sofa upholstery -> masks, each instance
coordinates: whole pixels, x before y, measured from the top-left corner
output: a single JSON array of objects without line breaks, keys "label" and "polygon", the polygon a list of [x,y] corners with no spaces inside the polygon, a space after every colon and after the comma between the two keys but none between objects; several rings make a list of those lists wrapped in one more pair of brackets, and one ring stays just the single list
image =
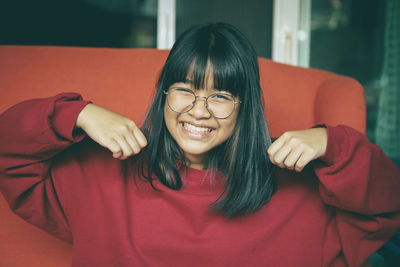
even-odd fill
[{"label": "sofa upholstery", "polygon": [[[41,46],[0,46],[0,113],[12,105],[26,99],[51,96],[63,92],[80,92],[84,98],[129,117],[141,125],[147,108],[151,101],[159,73],[168,54],[167,50],[144,49],[88,48]],[[276,63],[263,57],[259,59],[261,83],[265,99],[268,124],[272,136],[278,136],[287,130],[304,129],[323,122],[331,125],[346,124],[365,133],[365,105],[363,89],[359,83],[353,79],[328,72],[314,69],[308,69]],[[57,239],[25,222],[10,211],[4,198],[0,195],[0,266],[60,266],[71,266],[71,245]]]}]

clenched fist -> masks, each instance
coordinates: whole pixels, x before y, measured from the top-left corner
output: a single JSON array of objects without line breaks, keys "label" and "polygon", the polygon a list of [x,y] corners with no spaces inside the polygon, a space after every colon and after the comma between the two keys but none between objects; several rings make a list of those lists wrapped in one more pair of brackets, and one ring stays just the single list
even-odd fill
[{"label": "clenched fist", "polygon": [[81,128],[89,137],[102,146],[108,149],[112,152],[114,158],[125,159],[132,155],[137,154],[147,145],[147,140],[141,131],[133,121],[123,116],[102,107],[93,104],[89,104],[79,113],[76,123],[76,127]]},{"label": "clenched fist", "polygon": [[281,168],[285,168],[299,172],[311,161],[319,158],[325,153],[327,145],[327,130],[324,128],[311,128],[313,129],[286,132],[273,143],[271,145],[268,150],[268,154],[271,162]]}]

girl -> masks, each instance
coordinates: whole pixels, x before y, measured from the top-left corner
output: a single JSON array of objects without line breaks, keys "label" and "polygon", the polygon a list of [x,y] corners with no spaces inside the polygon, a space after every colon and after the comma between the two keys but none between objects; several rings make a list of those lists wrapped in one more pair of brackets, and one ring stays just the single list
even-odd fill
[{"label": "girl", "polygon": [[209,24],[191,28],[180,37],[172,49],[160,76],[156,95],[141,130],[128,118],[83,100],[79,94],[67,93],[48,98],[26,101],[11,108],[0,116],[0,188],[14,212],[33,224],[73,244],[73,266],[360,266],[400,227],[400,172],[378,147],[368,142],[365,136],[346,126],[334,127],[323,125],[310,129],[285,133],[272,144],[265,122],[256,54],[250,43],[237,29],[225,24]]}]

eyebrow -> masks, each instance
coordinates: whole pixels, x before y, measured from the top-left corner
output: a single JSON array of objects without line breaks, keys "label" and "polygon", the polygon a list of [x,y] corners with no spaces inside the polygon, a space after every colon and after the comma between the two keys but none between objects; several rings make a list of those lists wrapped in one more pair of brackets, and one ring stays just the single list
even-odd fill
[{"label": "eyebrow", "polygon": [[[183,80],[183,83],[192,85],[193,87],[194,85],[194,81],[190,79],[187,79],[187,78]],[[212,88],[213,90],[220,91],[226,91],[223,93],[228,94],[232,96],[234,96],[231,92],[227,91],[224,89],[218,90],[220,89]]]}]

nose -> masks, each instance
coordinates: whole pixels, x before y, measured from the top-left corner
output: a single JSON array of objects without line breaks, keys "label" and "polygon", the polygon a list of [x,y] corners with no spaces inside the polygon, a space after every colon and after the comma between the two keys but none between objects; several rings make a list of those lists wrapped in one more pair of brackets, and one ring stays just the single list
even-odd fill
[{"label": "nose", "polygon": [[206,106],[207,104],[206,102],[207,98],[202,96],[196,96],[195,103],[193,107],[189,112],[192,116],[196,118],[196,119],[209,118],[211,117],[211,115]]}]

